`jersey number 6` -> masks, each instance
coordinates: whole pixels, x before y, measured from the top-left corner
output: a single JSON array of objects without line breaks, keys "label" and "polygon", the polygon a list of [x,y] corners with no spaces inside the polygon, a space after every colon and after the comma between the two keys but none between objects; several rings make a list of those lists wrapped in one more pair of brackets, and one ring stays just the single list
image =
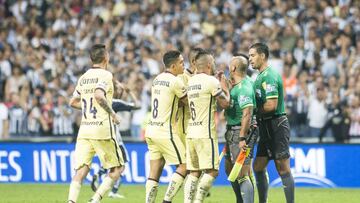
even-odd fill
[{"label": "jersey number 6", "polygon": [[196,116],[195,106],[193,101],[190,102],[190,107],[191,117],[193,121],[195,120]]}]

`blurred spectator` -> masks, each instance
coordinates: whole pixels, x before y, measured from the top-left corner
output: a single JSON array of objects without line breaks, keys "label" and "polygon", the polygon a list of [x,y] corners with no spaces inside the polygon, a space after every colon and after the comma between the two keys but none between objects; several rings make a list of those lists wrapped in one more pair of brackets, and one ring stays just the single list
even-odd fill
[{"label": "blurred spectator", "polygon": [[7,139],[8,137],[8,109],[7,107],[0,98],[0,139]]},{"label": "blurred spectator", "polygon": [[52,115],[53,119],[52,126],[52,134],[55,135],[66,136],[70,136],[74,133],[73,128],[72,126],[74,121],[73,120],[72,116],[73,110],[68,104],[66,99],[62,94],[58,94],[57,101],[55,106],[52,110]]},{"label": "blurred spectator", "polygon": [[360,100],[359,96],[355,96],[351,99],[350,103],[351,111],[350,118],[351,116],[350,132],[351,133],[349,133],[351,137],[360,137]]},{"label": "blurred spectator", "polygon": [[268,61],[269,61],[269,65],[273,67],[274,69],[278,71],[280,75],[283,75],[284,67],[284,61],[281,57],[280,42],[277,40],[276,40],[272,42],[269,47],[271,56],[270,57]]},{"label": "blurred spectator", "polygon": [[[0,49],[0,91],[0,97],[4,98],[5,95],[3,89],[4,91],[5,83],[6,79],[11,76],[11,68],[12,68],[10,63],[8,59],[5,55],[5,51],[2,49]],[[1,40],[0,42],[1,44]]]},{"label": "blurred spectator", "polygon": [[333,94],[332,98],[332,102],[328,107],[328,118],[329,118],[320,132],[319,137],[321,143],[322,139],[329,128],[331,130],[332,134],[334,137],[336,142],[340,142],[341,143],[346,142],[344,141],[348,139],[348,129],[346,124],[347,118],[346,113],[343,106],[340,102],[340,99],[338,94]]},{"label": "blurred spectator", "polygon": [[9,132],[10,136],[22,136],[26,135],[27,131],[27,112],[20,105],[20,99],[18,94],[16,93],[11,93],[10,96],[11,97],[10,102],[8,105],[9,113]]},{"label": "blurred spectator", "polygon": [[136,86],[135,87],[135,92],[137,92],[137,93],[136,97],[139,98],[139,102],[141,103],[140,109],[138,110],[133,111],[133,116],[131,122],[131,136],[138,140],[142,139],[141,127],[143,120],[146,116],[147,115],[150,98],[149,92],[149,88],[145,89],[142,89],[143,85],[144,87],[144,82],[142,78],[140,77],[135,77],[134,81]]},{"label": "blurred spectator", "polygon": [[327,57],[328,57],[324,63],[323,64],[321,68],[322,75],[326,78],[328,78],[332,76],[337,76],[338,74],[338,66],[336,58],[336,52],[334,50],[330,49],[331,50],[327,50]]},{"label": "blurred spectator", "polygon": [[309,134],[308,127],[308,120],[309,104],[310,93],[309,91],[307,81],[308,83],[308,73],[305,71],[301,71],[298,77],[298,82],[296,86],[296,92],[295,90],[293,109],[294,113],[293,114],[295,118],[290,120],[293,120],[294,129],[296,130],[297,136],[301,137],[310,135]]},{"label": "blurred spectator", "polygon": [[318,87],[317,90],[316,97],[310,97],[309,106],[307,117],[309,121],[310,132],[310,136],[314,137],[318,137],[320,133],[320,130],[324,127],[325,123],[327,120],[327,116],[328,112],[326,102],[325,104],[326,96],[326,91],[324,87]]},{"label": "blurred spectator", "polygon": [[[48,127],[41,127],[40,134],[51,135],[55,132],[54,99],[58,92],[64,92],[64,98],[70,97],[79,75],[89,68],[88,49],[93,43],[105,43],[111,52],[109,69],[117,80],[128,85],[130,89],[134,90],[142,102],[141,109],[123,116],[131,122],[123,126],[125,131],[131,126],[133,136],[138,137],[149,107],[148,90],[152,77],[163,70],[161,56],[166,50],[179,49],[187,56],[190,47],[197,46],[207,49],[213,53],[219,69],[225,70],[229,60],[235,52],[247,53],[250,44],[261,41],[268,44],[271,52],[269,63],[283,75],[288,114],[297,135],[307,136],[308,123],[305,114],[318,114],[309,109],[310,99],[313,103],[318,94],[317,89],[327,86],[328,92],[326,102],[332,104],[334,95],[339,93],[344,112],[349,110],[352,98],[360,94],[360,44],[360,1],[284,1],[211,0],[207,1],[122,1],[118,0],[54,1],[39,0],[35,1],[15,0],[0,4],[0,98],[7,104],[12,103],[12,94],[16,93],[19,97],[18,108],[26,112],[31,112],[31,107],[34,97],[40,97],[41,116]],[[76,134],[76,123],[79,123],[79,111],[73,111],[71,118]],[[322,115],[315,123],[326,123],[327,117]],[[251,77],[255,78],[258,72],[254,71]],[[13,119],[9,110],[9,121]],[[219,129],[224,124],[219,121]],[[354,123],[356,118],[351,117]]]},{"label": "blurred spectator", "polygon": [[43,128],[43,134],[46,135],[51,135],[52,131],[53,123],[53,118],[52,111],[54,107],[53,98],[53,96],[49,89],[44,92],[43,98],[42,96],[43,101],[41,101],[42,104],[41,109],[42,119],[43,117],[46,127]]},{"label": "blurred spectator", "polygon": [[44,132],[48,131],[48,127],[41,113],[41,109],[40,98],[38,97],[32,97],[30,107],[27,118],[27,123],[28,133],[33,136],[37,136],[41,135],[42,132]]}]

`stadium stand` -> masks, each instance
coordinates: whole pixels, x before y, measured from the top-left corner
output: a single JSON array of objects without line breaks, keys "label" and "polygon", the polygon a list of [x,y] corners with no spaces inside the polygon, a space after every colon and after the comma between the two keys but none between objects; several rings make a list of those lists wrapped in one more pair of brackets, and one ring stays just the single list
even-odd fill
[{"label": "stadium stand", "polygon": [[[160,58],[167,49],[180,49],[185,57],[191,47],[197,46],[210,50],[215,56],[218,69],[226,71],[226,67],[234,53],[247,53],[249,45],[257,41],[266,42],[271,49],[270,64],[282,74],[285,83],[287,111],[291,122],[293,141],[308,142],[331,141],[348,142],[360,137],[360,1],[351,1],[347,0],[333,1],[328,0],[310,1],[297,0],[293,1],[269,0],[250,1],[242,0],[180,1],[140,0],[75,0],[71,1],[49,0],[10,1],[0,0],[0,139],[15,139],[47,137],[66,137],[76,134],[80,118],[80,112],[70,109],[66,101],[71,96],[79,75],[89,68],[88,49],[93,43],[105,43],[111,51],[111,70],[116,78],[130,87],[141,100],[142,108],[132,113],[123,114],[122,130],[130,140],[142,140],[142,131],[149,108],[149,91],[152,78],[164,69]],[[223,115],[219,111],[217,119],[220,135],[225,131]],[[253,71],[250,76],[256,77],[257,73]],[[125,93],[123,99],[128,97]]]}]

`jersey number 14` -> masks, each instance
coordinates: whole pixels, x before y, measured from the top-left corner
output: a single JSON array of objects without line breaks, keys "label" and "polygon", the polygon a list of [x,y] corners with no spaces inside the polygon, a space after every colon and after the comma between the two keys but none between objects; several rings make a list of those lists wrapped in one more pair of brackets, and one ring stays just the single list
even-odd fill
[{"label": "jersey number 14", "polygon": [[[89,111],[90,114],[93,114],[93,119],[96,119],[96,115],[97,111],[96,107],[93,106],[93,99],[91,96],[90,100],[90,104]],[[87,109],[87,102],[84,98],[82,99],[83,105],[83,115],[86,120],[87,118],[87,113],[86,115]]]}]

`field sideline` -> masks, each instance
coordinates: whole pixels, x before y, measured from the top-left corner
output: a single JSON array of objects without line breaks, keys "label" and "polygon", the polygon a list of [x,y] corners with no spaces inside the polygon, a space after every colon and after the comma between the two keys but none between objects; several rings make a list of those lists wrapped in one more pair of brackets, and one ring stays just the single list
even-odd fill
[{"label": "field sideline", "polygon": [[[68,185],[64,184],[0,184],[0,189],[1,193],[0,202],[5,203],[35,202],[40,203],[46,203],[55,202],[62,203],[66,202],[68,189]],[[359,202],[360,198],[360,189],[329,189],[307,188],[296,188],[296,202],[305,203],[336,203],[341,202],[352,203]],[[138,203],[144,203],[144,193],[145,187],[141,185],[125,185],[121,187],[121,191],[126,197],[126,199],[111,199],[106,197],[102,202],[107,203],[121,202]],[[231,203],[236,201],[232,191],[231,187],[221,186],[223,187],[217,186],[211,189],[211,196],[204,202],[211,203]],[[269,203],[278,203],[285,202],[283,192],[281,188],[271,188],[269,192]],[[91,198],[92,192],[89,185],[83,185],[78,203],[88,202],[86,201]],[[165,192],[166,186],[161,186],[158,192],[158,202],[160,202]],[[183,195],[181,190],[174,202],[174,203],[178,203],[182,202]]]}]

